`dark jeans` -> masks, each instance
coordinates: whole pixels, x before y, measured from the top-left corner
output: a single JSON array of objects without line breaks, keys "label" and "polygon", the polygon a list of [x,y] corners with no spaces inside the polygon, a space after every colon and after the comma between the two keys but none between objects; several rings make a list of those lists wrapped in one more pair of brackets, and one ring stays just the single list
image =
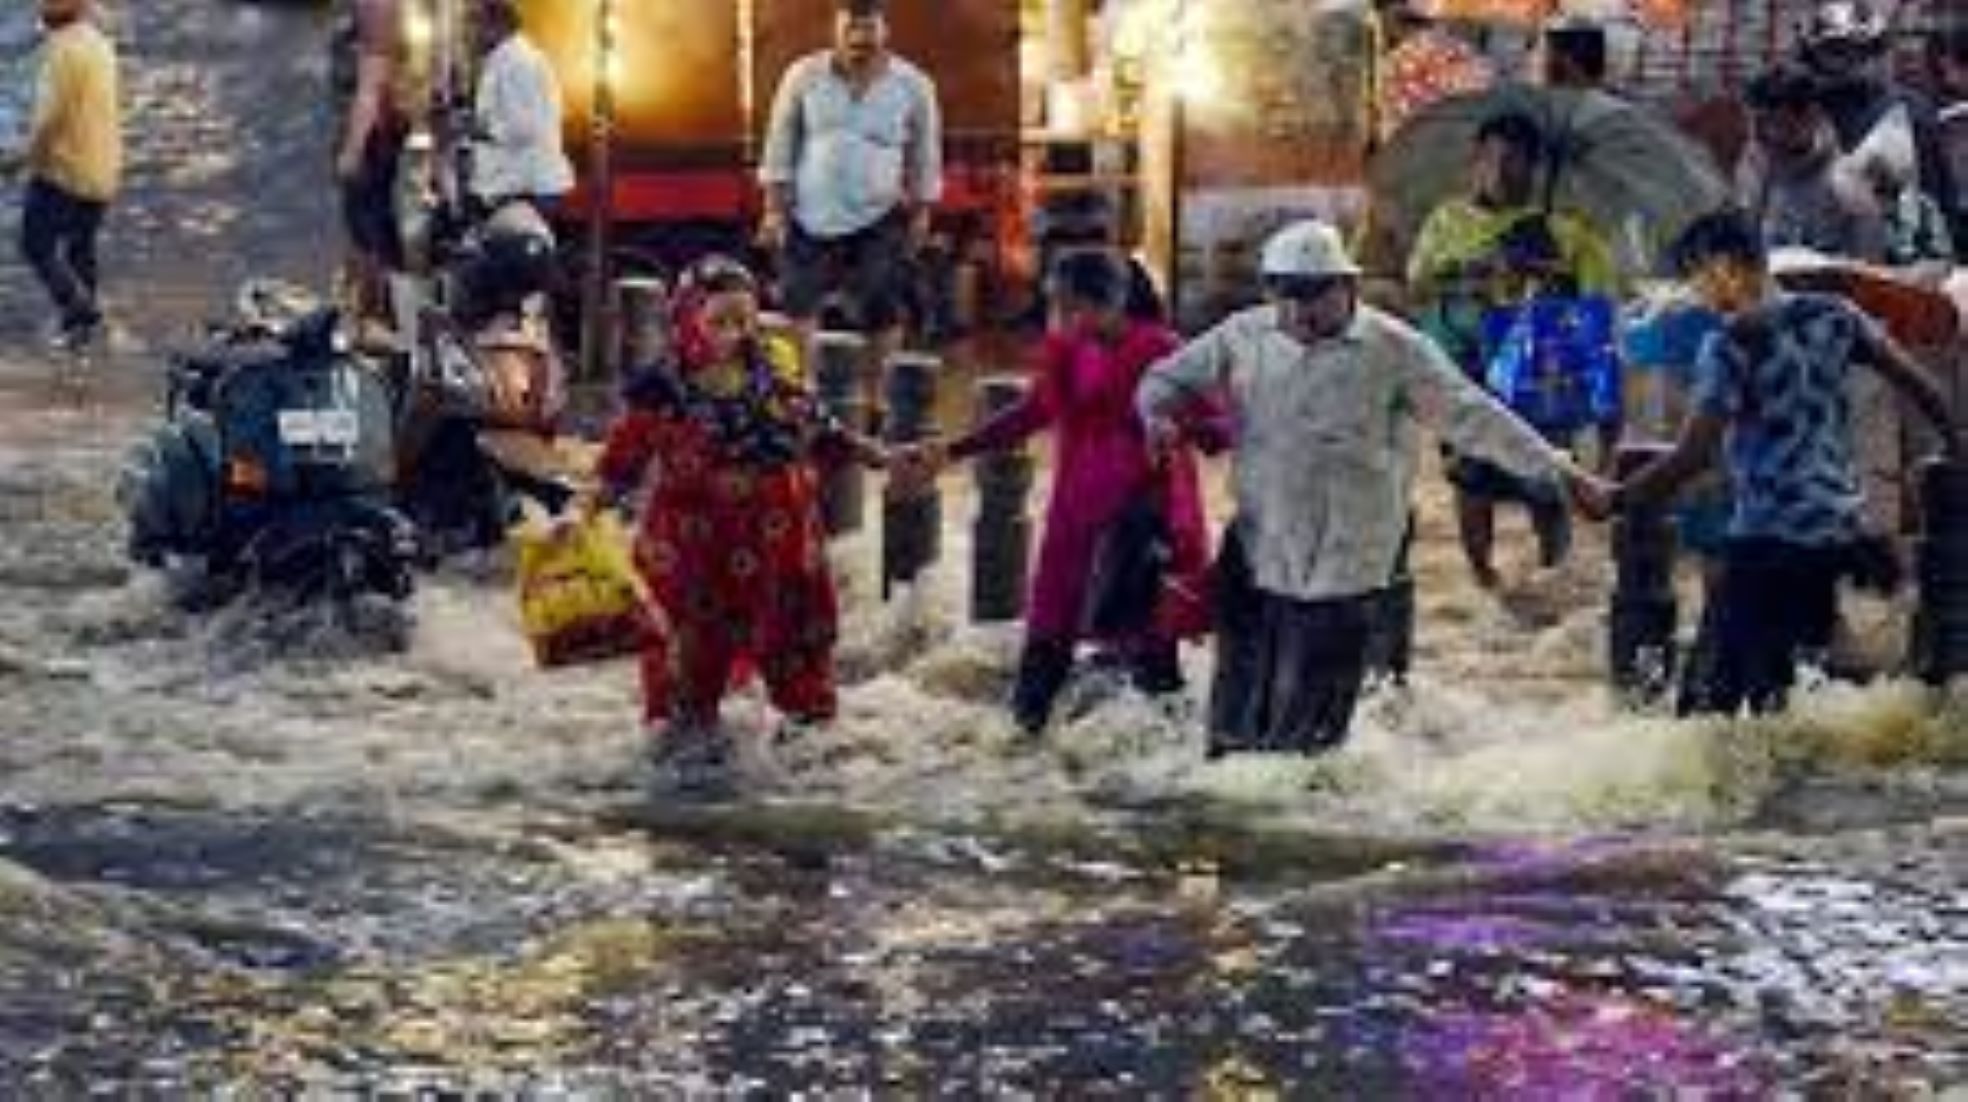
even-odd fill
[{"label": "dark jeans", "polygon": [[45,180],[37,178],[30,181],[25,198],[20,241],[22,252],[60,311],[62,328],[70,332],[89,329],[101,320],[97,299],[98,276],[97,237],[107,208],[104,203],[82,199]]},{"label": "dark jeans", "polygon": [[1706,677],[1696,674],[1685,688],[1679,709],[1685,713],[1737,714],[1746,704],[1753,712],[1766,713],[1781,709],[1794,682],[1798,660],[1829,649],[1836,621],[1838,584],[1851,570],[1854,549],[1845,545],[1813,546],[1766,538],[1731,539],[1724,552],[1724,573],[1711,607],[1705,610],[1695,651],[1707,666]]}]

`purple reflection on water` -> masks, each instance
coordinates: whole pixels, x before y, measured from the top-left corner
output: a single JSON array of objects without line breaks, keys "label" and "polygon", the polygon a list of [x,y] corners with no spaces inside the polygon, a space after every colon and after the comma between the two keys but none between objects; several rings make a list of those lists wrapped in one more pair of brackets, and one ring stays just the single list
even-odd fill
[{"label": "purple reflection on water", "polygon": [[[1372,935],[1395,953],[1439,953],[1447,967],[1430,971],[1428,1004],[1438,1009],[1403,1029],[1398,1055],[1419,1096],[1570,1100],[1623,1099],[1663,1092],[1712,1099],[1767,1097],[1771,1074],[1761,1059],[1660,1005],[1594,985],[1590,990],[1534,961],[1595,960],[1618,947],[1620,928],[1601,916],[1616,901],[1590,889],[1608,873],[1647,885],[1647,900],[1674,893],[1694,869],[1669,850],[1617,838],[1560,842],[1495,842],[1475,854],[1470,897],[1388,913]],[[1489,967],[1459,969],[1471,956],[1489,960]]]},{"label": "purple reflection on water", "polygon": [[1661,1008],[1616,996],[1571,992],[1536,1007],[1515,1011],[1448,1010],[1409,1030],[1402,1039],[1401,1060],[1422,1096],[1489,1097],[1565,1100],[1627,1099],[1661,1090],[1710,1100],[1766,1097],[1771,1081],[1751,1056],[1683,1022]]},{"label": "purple reflection on water", "polygon": [[1547,923],[1502,914],[1410,912],[1393,917],[1378,927],[1377,934],[1385,940],[1461,952],[1490,952],[1550,943],[1561,934]]}]

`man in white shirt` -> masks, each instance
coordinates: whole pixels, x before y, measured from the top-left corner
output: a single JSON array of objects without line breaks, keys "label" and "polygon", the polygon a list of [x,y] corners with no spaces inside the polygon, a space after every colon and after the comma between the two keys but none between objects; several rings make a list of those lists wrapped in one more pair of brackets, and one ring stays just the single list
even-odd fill
[{"label": "man in white shirt", "polygon": [[1151,438],[1173,440],[1172,412],[1200,395],[1218,397],[1233,411],[1236,515],[1226,533],[1218,567],[1217,672],[1210,709],[1212,755],[1241,750],[1317,752],[1344,740],[1364,680],[1371,619],[1394,578],[1409,522],[1422,422],[1431,422],[1459,451],[1483,457],[1522,477],[1559,480],[1575,500],[1602,506],[1605,488],[1469,378],[1427,337],[1393,316],[1359,302],[1359,270],[1333,226],[1310,219],[1287,227],[1267,241],[1259,263],[1269,303],[1235,314],[1150,369],[1137,392],[1137,405]]},{"label": "man in white shirt", "polygon": [[847,292],[860,325],[871,334],[877,364],[899,343],[911,254],[927,239],[931,211],[942,189],[941,122],[934,82],[920,69],[887,49],[887,26],[882,0],[837,0],[834,48],[808,55],[787,68],[774,98],[759,175],[765,193],[760,243],[781,253],[781,306],[809,338],[825,297],[836,289]]},{"label": "man in white shirt", "polygon": [[546,215],[574,185],[575,174],[562,146],[563,112],[561,91],[550,62],[528,38],[514,0],[483,0],[479,12],[481,40],[486,49],[476,88],[474,105],[475,127],[470,189],[473,197],[489,212],[514,201],[528,201]]}]

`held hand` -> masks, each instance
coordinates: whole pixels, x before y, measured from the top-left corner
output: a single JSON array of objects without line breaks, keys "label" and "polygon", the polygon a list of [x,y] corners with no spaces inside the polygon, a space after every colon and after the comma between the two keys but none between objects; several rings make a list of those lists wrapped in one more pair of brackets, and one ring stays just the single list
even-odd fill
[{"label": "held hand", "polygon": [[1158,468],[1165,467],[1181,442],[1182,428],[1170,418],[1154,418],[1145,424],[1146,441],[1152,465]]},{"label": "held hand", "polygon": [[1617,484],[1581,470],[1573,469],[1566,472],[1564,479],[1568,495],[1575,510],[1586,519],[1596,522],[1604,522],[1612,518],[1615,512]]},{"label": "held hand", "polygon": [[585,484],[566,503],[558,519],[563,523],[591,523],[604,511],[614,507],[617,503],[604,486],[599,484]]},{"label": "held hand", "polygon": [[932,441],[897,449],[891,456],[889,490],[892,495],[903,498],[919,496],[927,492],[948,462],[947,447],[940,442]]},{"label": "held hand", "polygon": [[862,442],[857,457],[858,463],[871,470],[886,471],[891,470],[899,459],[898,449],[892,449],[880,441],[871,438]]},{"label": "held hand", "polygon": [[565,503],[564,507],[555,519],[559,524],[584,523],[591,522],[601,511],[598,492],[591,488],[586,488],[579,491]]}]

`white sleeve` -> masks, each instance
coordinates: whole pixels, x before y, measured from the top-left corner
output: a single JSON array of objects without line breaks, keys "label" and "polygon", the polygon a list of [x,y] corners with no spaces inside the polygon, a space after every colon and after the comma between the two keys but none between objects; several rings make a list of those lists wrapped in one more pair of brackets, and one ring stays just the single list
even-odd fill
[{"label": "white sleeve", "polygon": [[1229,328],[1231,321],[1226,321],[1197,337],[1151,366],[1143,376],[1136,392],[1137,413],[1146,424],[1161,420],[1198,397],[1220,393],[1227,382],[1233,358]]},{"label": "white sleeve", "polygon": [[1421,413],[1457,451],[1493,462],[1523,478],[1555,477],[1569,459],[1464,372],[1431,341],[1417,334],[1401,334],[1395,355],[1404,379]]}]

